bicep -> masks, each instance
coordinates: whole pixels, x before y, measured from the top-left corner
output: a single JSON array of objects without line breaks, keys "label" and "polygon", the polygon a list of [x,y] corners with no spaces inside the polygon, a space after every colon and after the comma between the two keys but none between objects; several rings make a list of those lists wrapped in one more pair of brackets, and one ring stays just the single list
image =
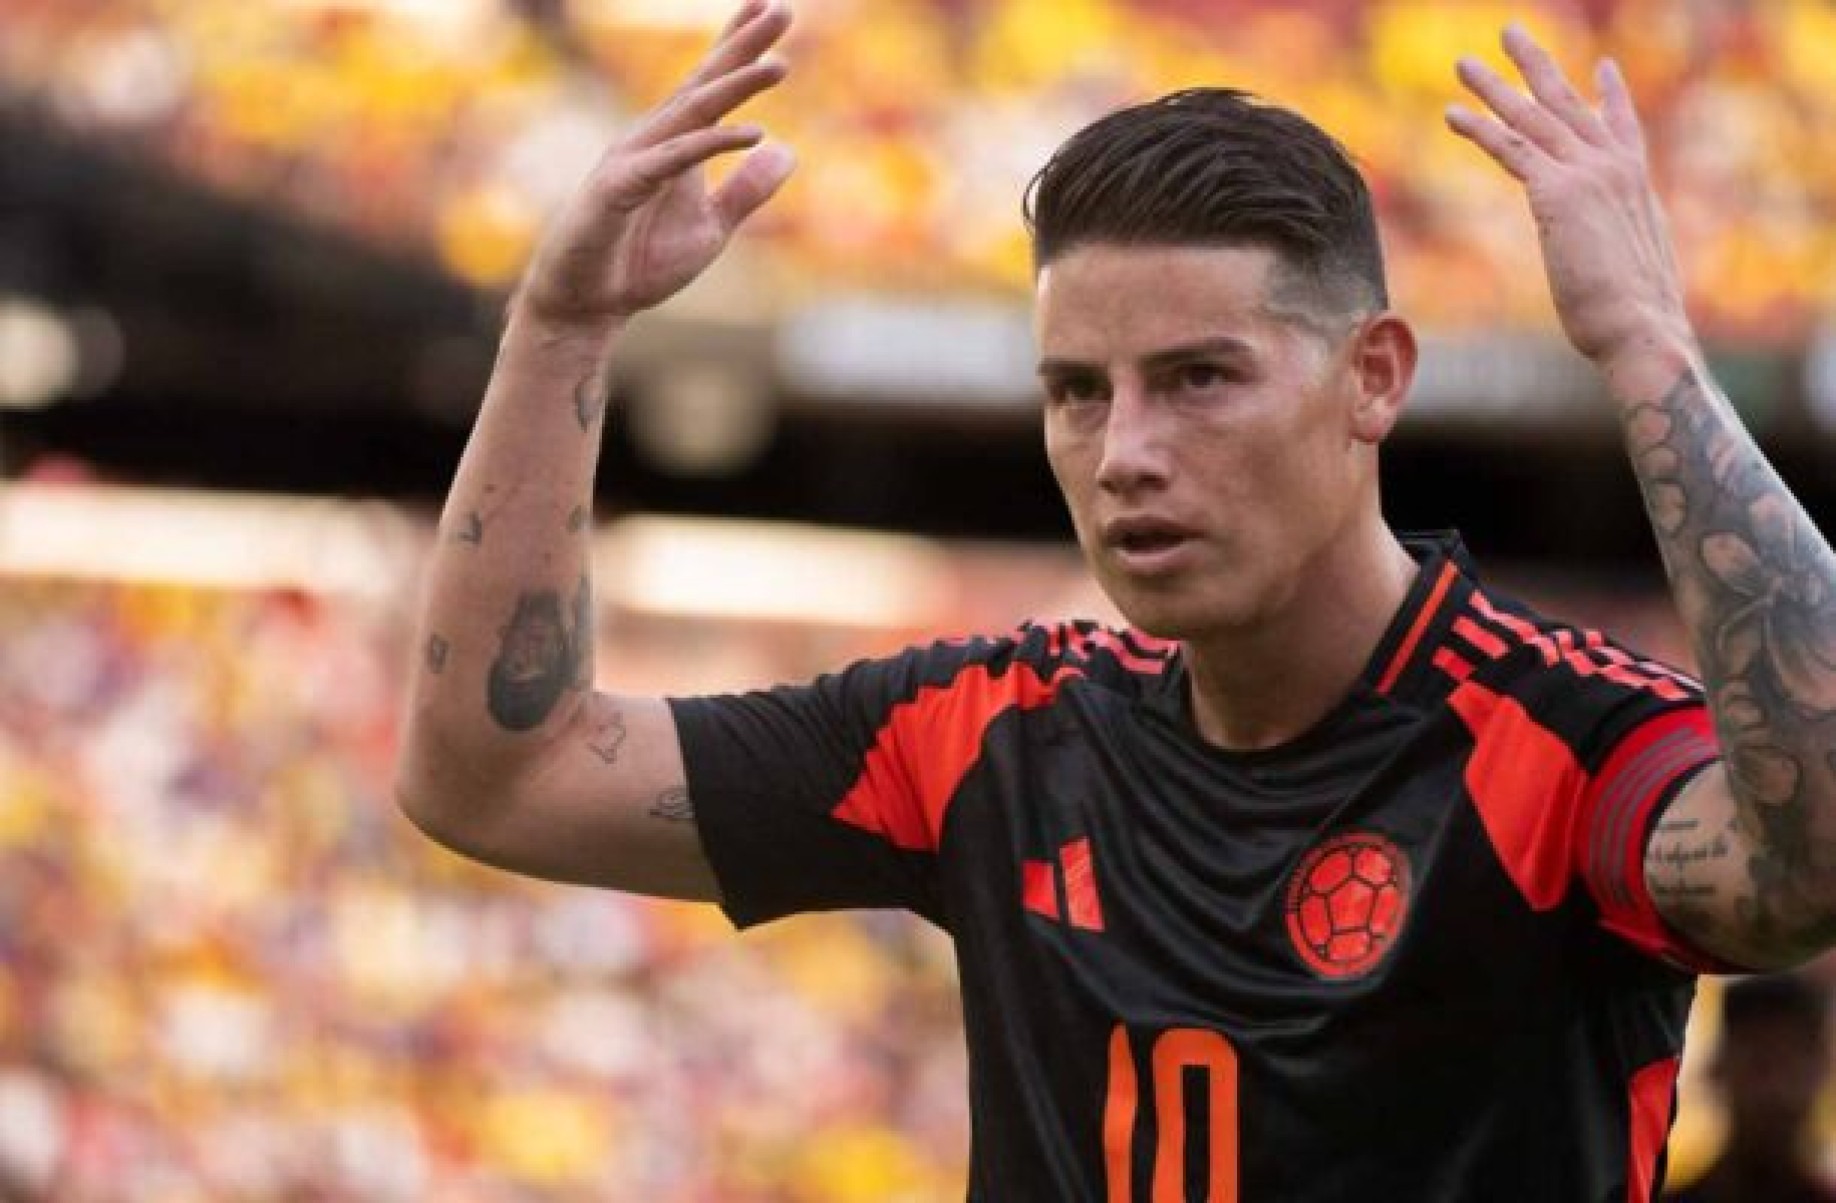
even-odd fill
[{"label": "bicep", "polygon": [[1764,859],[1742,819],[1725,764],[1717,760],[1695,775],[1670,802],[1654,826],[1645,848],[1644,877],[1651,899],[1665,923],[1699,949],[1733,965],[1757,969],[1792,963],[1799,959],[1754,925],[1754,874],[1764,872]]},{"label": "bicep", "polygon": [[662,698],[596,693],[586,699],[545,750],[501,796],[473,800],[464,824],[453,830],[428,831],[435,839],[474,859],[520,874],[669,898],[718,902],[721,896],[698,833],[676,724],[669,705]]}]

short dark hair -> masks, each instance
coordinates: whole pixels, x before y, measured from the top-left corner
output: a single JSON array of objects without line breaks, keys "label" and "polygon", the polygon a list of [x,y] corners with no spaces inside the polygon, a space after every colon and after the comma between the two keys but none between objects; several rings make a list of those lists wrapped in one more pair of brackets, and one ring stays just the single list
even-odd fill
[{"label": "short dark hair", "polygon": [[1072,249],[1095,243],[1146,246],[1261,246],[1276,252],[1303,299],[1334,314],[1388,307],[1388,292],[1370,191],[1342,145],[1302,116],[1236,89],[1198,87],[1112,112],[1067,139],[1027,187],[1023,208],[1037,271]]},{"label": "short dark hair", "polygon": [[1810,1040],[1822,1039],[1828,1029],[1828,1003],[1825,993],[1819,986],[1798,973],[1781,973],[1740,979],[1723,990],[1722,1017],[1724,1037],[1738,1038],[1738,1034],[1769,1023],[1782,1022],[1797,1026]]}]

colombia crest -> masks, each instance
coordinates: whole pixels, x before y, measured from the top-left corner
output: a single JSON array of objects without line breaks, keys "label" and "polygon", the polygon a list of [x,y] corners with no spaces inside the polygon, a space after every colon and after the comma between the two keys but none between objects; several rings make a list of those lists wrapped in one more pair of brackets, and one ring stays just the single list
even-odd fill
[{"label": "colombia crest", "polygon": [[1392,841],[1373,832],[1346,832],[1333,835],[1304,854],[1290,880],[1285,899],[1286,920],[1292,943],[1303,961],[1321,977],[1344,979],[1365,975],[1380,962],[1403,927],[1410,900],[1411,874],[1408,859]]}]

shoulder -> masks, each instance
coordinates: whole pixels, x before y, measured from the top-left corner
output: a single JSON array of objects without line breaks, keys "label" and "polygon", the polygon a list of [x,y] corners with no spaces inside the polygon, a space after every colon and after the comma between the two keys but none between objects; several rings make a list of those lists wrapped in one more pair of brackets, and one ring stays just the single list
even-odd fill
[{"label": "shoulder", "polygon": [[1173,661],[1178,646],[1129,628],[1114,628],[1089,620],[1026,621],[1009,632],[941,639],[908,648],[893,656],[856,662],[831,681],[853,678],[856,684],[874,683],[873,692],[910,700],[936,692],[975,695],[988,704],[1013,703],[1032,706],[1052,700],[1067,686],[1097,687],[1138,697],[1160,681]]},{"label": "shoulder", "polygon": [[1595,629],[1540,613],[1513,597],[1475,588],[1467,605],[1467,635],[1481,654],[1474,670],[1449,699],[1457,710],[1477,696],[1494,695],[1588,759],[1613,746],[1629,730],[1658,715],[1675,710],[1703,707],[1701,684],[1675,666],[1650,658]]}]

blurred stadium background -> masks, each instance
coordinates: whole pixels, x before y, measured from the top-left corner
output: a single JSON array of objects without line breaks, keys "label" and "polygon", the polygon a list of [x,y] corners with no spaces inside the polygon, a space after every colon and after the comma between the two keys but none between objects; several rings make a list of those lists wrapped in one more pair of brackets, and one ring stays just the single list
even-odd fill
[{"label": "blurred stadium background", "polygon": [[[0,913],[0,1197],[25,1200],[636,1200],[741,1203],[960,1199],[967,1135],[960,1039],[947,947],[933,932],[888,915],[803,921],[734,940],[714,912],[512,880],[458,863],[405,828],[388,794],[416,566],[492,359],[497,315],[543,220],[622,122],[664,92],[727,13],[727,0],[0,0]],[[601,492],[602,667],[631,687],[680,692],[786,680],[927,635],[1102,608],[1082,579],[1036,442],[1018,196],[1059,138],[1112,104],[1194,82],[1232,82],[1302,108],[1344,137],[1378,190],[1399,302],[1429,334],[1423,385],[1387,465],[1390,508],[1399,526],[1457,525],[1507,585],[1685,663],[1632,483],[1590,376],[1553,331],[1530,226],[1511,187],[1439,126],[1454,59],[1521,14],[1573,64],[1617,54],[1647,109],[1654,155],[1718,369],[1751,426],[1828,531],[1836,499],[1836,5],[1824,0],[1315,0],[801,0],[792,82],[758,114],[803,160],[798,178],[711,276],[641,329],[623,368]],[[1716,1103],[1695,1073],[1674,1150],[1686,1175],[1714,1150]],[[1697,1049],[1714,1040],[1712,989]]]}]

